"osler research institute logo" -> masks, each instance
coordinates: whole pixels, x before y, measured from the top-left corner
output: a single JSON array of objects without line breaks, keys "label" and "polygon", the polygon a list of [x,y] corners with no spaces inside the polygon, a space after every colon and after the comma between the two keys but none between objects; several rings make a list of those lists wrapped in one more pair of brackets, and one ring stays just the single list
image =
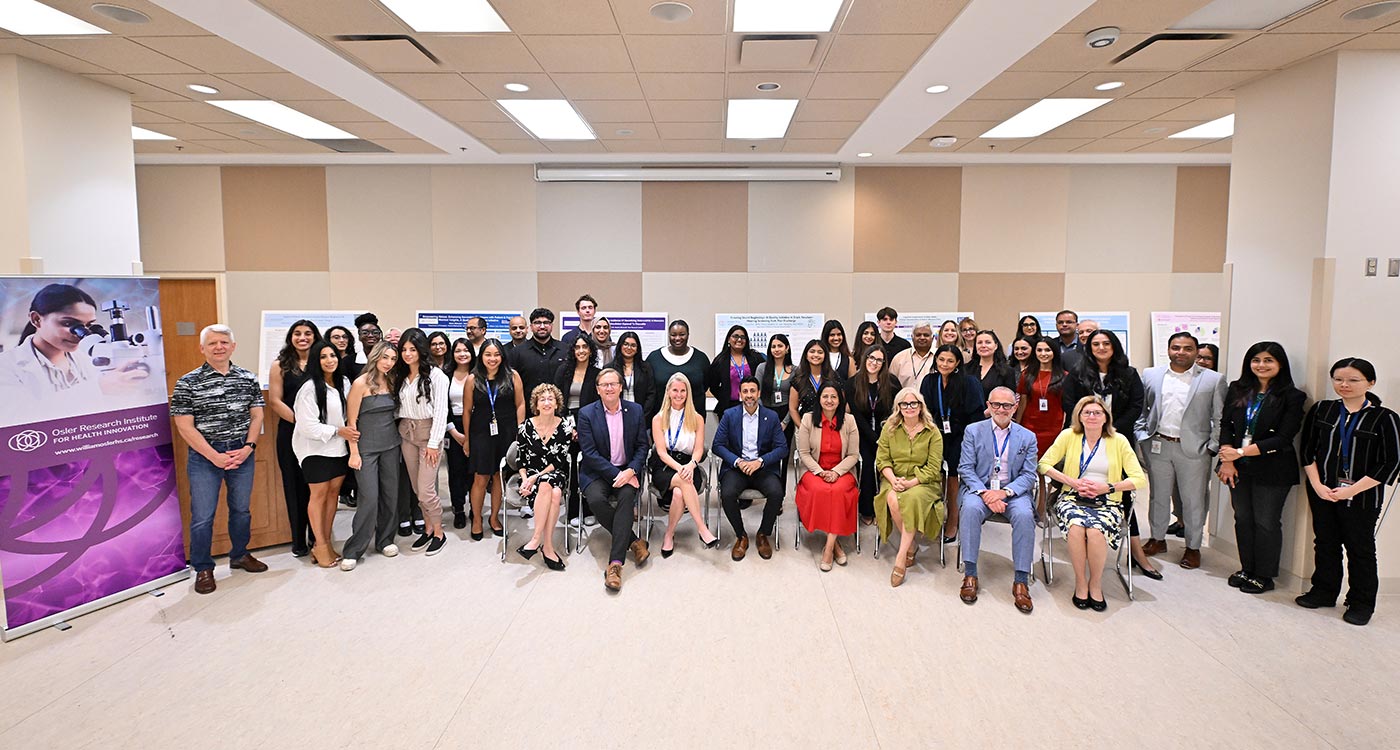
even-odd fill
[{"label": "osler research institute logo", "polygon": [[21,452],[31,452],[45,445],[48,441],[48,437],[44,432],[28,429],[17,433],[10,438],[8,445],[10,449]]}]

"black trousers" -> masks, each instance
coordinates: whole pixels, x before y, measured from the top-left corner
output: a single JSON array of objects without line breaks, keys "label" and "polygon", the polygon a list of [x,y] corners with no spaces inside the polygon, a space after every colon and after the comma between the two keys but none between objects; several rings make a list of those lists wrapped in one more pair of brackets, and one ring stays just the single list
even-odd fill
[{"label": "black trousers", "polygon": [[627,485],[617,488],[612,487],[610,481],[599,479],[592,482],[584,489],[583,496],[590,510],[602,528],[608,529],[612,538],[609,561],[623,563],[629,547],[637,538],[633,528],[638,492],[637,488]]},{"label": "black trousers", "polygon": [[1379,517],[1379,508],[1365,508],[1358,502],[1331,502],[1318,499],[1309,484],[1307,488],[1315,538],[1315,568],[1311,581],[1313,590],[1320,598],[1335,599],[1341,590],[1343,549],[1346,553],[1348,586],[1347,605],[1366,611],[1373,611],[1378,587],[1378,574],[1374,533]]},{"label": "black trousers", "polygon": [[1241,568],[1248,575],[1270,579],[1277,577],[1282,547],[1282,512],[1291,487],[1287,485],[1266,485],[1241,477],[1231,491],[1231,500],[1234,513],[1234,526]]},{"label": "black trousers", "polygon": [[737,468],[732,468],[720,477],[720,496],[723,509],[736,534],[740,536],[746,536],[745,529],[739,505],[739,494],[745,490],[754,489],[762,493],[765,499],[761,524],[758,533],[765,535],[771,535],[777,517],[782,507],[785,491],[784,481],[777,471],[760,470],[751,475],[747,475]]},{"label": "black trousers", "polygon": [[310,532],[308,512],[310,492],[292,448],[293,422],[281,421],[278,426],[277,444],[277,458],[280,471],[291,533],[293,551],[303,551],[308,549],[313,537]]},{"label": "black trousers", "polygon": [[864,518],[874,517],[874,497],[878,488],[878,481],[875,471],[875,462],[877,446],[876,442],[869,442],[861,440],[861,468],[859,502],[858,501],[859,515]]},{"label": "black trousers", "polygon": [[[474,477],[469,468],[469,460],[462,450],[462,446],[446,434],[442,443],[442,449],[446,454],[448,474],[449,497],[452,509],[455,514],[464,514],[472,482]],[[460,434],[465,434],[462,416],[449,416],[453,426]]]},{"label": "black trousers", "polygon": [[398,518],[400,526],[423,522],[421,508],[412,485],[410,474],[400,452],[399,465]]}]

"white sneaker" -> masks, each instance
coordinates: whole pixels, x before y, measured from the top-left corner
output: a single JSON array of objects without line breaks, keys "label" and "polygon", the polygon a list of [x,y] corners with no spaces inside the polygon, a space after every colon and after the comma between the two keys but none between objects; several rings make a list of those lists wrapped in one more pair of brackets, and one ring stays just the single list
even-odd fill
[{"label": "white sneaker", "polygon": [[396,557],[399,553],[399,549],[396,544],[388,544],[380,550],[381,554],[386,557]]},{"label": "white sneaker", "polygon": [[533,508],[529,505],[522,505],[519,510],[519,516],[523,518],[532,518],[534,515]]},{"label": "white sneaker", "polygon": [[590,514],[584,517],[584,524],[587,526],[592,526],[597,525],[597,520],[595,516]]},{"label": "white sneaker", "polygon": [[350,558],[343,558],[340,563],[339,566],[342,571],[351,571],[357,566],[357,561]]}]

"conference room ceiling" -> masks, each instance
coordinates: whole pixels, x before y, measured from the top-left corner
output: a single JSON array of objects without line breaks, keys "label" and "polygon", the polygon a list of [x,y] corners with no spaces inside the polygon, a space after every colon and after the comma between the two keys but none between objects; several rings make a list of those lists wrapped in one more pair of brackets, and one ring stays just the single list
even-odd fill
[{"label": "conference room ceiling", "polygon": [[[239,155],[233,160],[319,155],[327,162],[357,160],[204,103],[211,99],[273,99],[393,152],[377,159],[409,161],[427,154],[459,161],[638,161],[678,159],[855,161],[855,150],[875,152],[879,163],[927,163],[982,154],[1107,154],[1228,153],[1231,140],[1181,140],[1167,135],[1233,113],[1235,87],[1311,58],[1337,50],[1400,50],[1400,12],[1357,22],[1340,16],[1375,0],[1322,1],[1258,30],[1216,32],[1224,38],[1175,40],[1123,57],[1158,34],[1194,31],[1170,28],[1208,4],[1210,0],[1035,0],[1016,13],[1013,0],[843,0],[831,32],[802,34],[733,33],[734,0],[684,0],[695,12],[686,22],[664,23],[648,13],[657,0],[490,0],[511,32],[454,35],[416,32],[376,0],[219,0],[228,17],[260,15],[263,9],[350,64],[367,86],[310,84],[328,79],[290,55],[276,64],[168,10],[189,7],[183,0],[117,0],[151,17],[147,24],[119,24],[94,12],[90,0],[43,0],[46,4],[112,32],[101,36],[21,37],[0,29],[0,54],[17,54],[131,92],[134,123],[178,140],[135,142],[138,154]],[[496,103],[516,99],[567,99],[596,134],[597,140],[536,140]],[[981,134],[1046,97],[1104,97],[1112,101],[1034,139],[984,139]],[[725,139],[727,99],[799,99],[785,137],[765,140]],[[990,54],[929,70],[939,51],[971,45]],[[1106,25],[1122,29],[1117,42],[1100,50],[1087,47],[1084,33]],[[371,88],[389,88],[426,108],[385,106]],[[926,95],[945,69],[949,80],[976,80],[979,85]],[[1007,33],[981,34],[992,12]],[[933,148],[928,141],[938,135],[958,138],[950,148]],[[194,93],[189,84],[213,85],[216,95]],[[1093,87],[1111,80],[1124,85],[1102,93]],[[506,83],[526,84],[528,92],[507,92]]]}]

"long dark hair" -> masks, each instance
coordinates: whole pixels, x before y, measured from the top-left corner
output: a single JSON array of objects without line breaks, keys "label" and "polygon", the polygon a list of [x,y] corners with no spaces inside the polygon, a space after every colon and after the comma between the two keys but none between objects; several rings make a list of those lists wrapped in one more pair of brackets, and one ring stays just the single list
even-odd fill
[{"label": "long dark hair", "polygon": [[877,405],[890,406],[896,393],[894,377],[889,373],[888,355],[884,347],[878,344],[867,347],[858,363],[852,386],[853,398],[852,411],[869,405],[870,387],[865,368],[865,362],[873,353],[880,353],[885,359],[876,380]]},{"label": "long dark hair", "polygon": [[622,344],[629,339],[635,344],[636,353],[633,357],[633,364],[634,370],[643,361],[644,353],[639,337],[634,331],[626,331],[619,335],[615,345],[613,357],[608,366],[621,372],[624,365],[623,361]]},{"label": "long dark hair", "polygon": [[852,355],[849,338],[846,334],[844,327],[839,320],[833,319],[825,321],[822,329],[821,340],[823,344],[827,349],[830,355],[829,340],[829,335],[833,330],[840,331],[842,338],[842,343],[837,351],[842,357],[843,365],[848,365],[852,360]]},{"label": "long dark hair", "polygon": [[[487,393],[487,382],[493,383],[501,394],[508,394],[513,386],[512,371],[510,365],[500,341],[494,338],[488,338],[478,354],[472,370],[475,380],[475,389],[483,393]],[[500,362],[494,381],[489,377],[484,363],[487,350],[494,347],[500,356]]]},{"label": "long dark hair", "polygon": [[732,352],[729,342],[730,337],[737,331],[743,333],[745,340],[745,344],[743,352],[746,360],[751,356],[758,356],[757,352],[752,349],[751,342],[751,338],[745,326],[737,324],[731,326],[726,334],[721,347],[721,351],[717,353],[717,357],[730,355]]},{"label": "long dark hair", "polygon": [[443,331],[435,331],[427,336],[427,339],[431,357],[431,346],[435,339],[441,339],[447,346],[447,351],[444,356],[442,363],[436,365],[440,368],[445,368],[451,357],[452,348],[451,339]]},{"label": "long dark hair", "polygon": [[476,357],[469,340],[464,337],[460,337],[451,342],[443,367],[443,371],[450,379],[453,378],[458,367],[455,355],[458,345],[464,345],[470,357],[470,362],[466,367],[469,372],[475,364]]},{"label": "long dark hair", "polygon": [[999,373],[1010,369],[1010,363],[1004,351],[999,338],[993,329],[981,329],[974,335],[973,354],[980,373],[981,357],[976,352],[976,338],[986,334],[992,338],[994,345],[993,353],[992,357],[993,361],[993,370]]},{"label": "long dark hair", "polygon": [[1103,381],[1103,387],[1116,388],[1125,386],[1131,367],[1120,340],[1112,330],[1098,329],[1090,334],[1085,343],[1084,354],[1079,363],[1075,376],[1090,393],[1100,393],[1099,368],[1098,362],[1092,351],[1092,341],[1099,336],[1106,336],[1113,350]]},{"label": "long dark hair", "polygon": [[[1038,318],[1032,315],[1024,315],[1018,320],[1017,327],[1017,337],[1032,337],[1046,338],[1042,329]],[[1035,324],[1035,334],[1028,335],[1023,332],[1024,324],[1028,320]]]},{"label": "long dark hair", "polygon": [[1251,363],[1253,359],[1262,353],[1269,353],[1279,364],[1279,374],[1269,382],[1268,393],[1285,393],[1294,387],[1290,364],[1285,351],[1281,344],[1271,341],[1261,341],[1249,347],[1244,356],[1240,376],[1227,387],[1226,402],[1239,407],[1246,406],[1259,390],[1259,379],[1252,370]]},{"label": "long dark hair", "polygon": [[341,363],[343,358],[339,350],[327,340],[319,339],[312,344],[309,351],[307,369],[315,368],[313,377],[307,378],[313,383],[320,422],[327,423],[327,389],[326,375],[320,363],[320,359],[323,351],[328,349],[336,356],[337,364],[330,376],[342,408],[342,419],[346,413],[345,386],[345,378]]},{"label": "long dark hair", "polygon": [[431,402],[431,374],[433,369],[427,337],[421,329],[415,327],[407,329],[401,333],[398,345],[399,358],[394,367],[396,390],[405,381],[409,374],[409,369],[402,356],[404,349],[412,345],[418,355],[418,376],[416,402]]},{"label": "long dark hair", "polygon": [[830,361],[825,341],[820,339],[810,339],[803,348],[801,355],[797,360],[793,378],[796,387],[802,390],[804,382],[810,386],[810,379],[813,375],[810,364],[807,359],[807,354],[814,346],[819,347],[823,355],[823,360],[818,378],[821,383],[831,379],[833,374],[830,365]]},{"label": "long dark hair", "polygon": [[1049,366],[1050,378],[1046,391],[1052,391],[1060,388],[1066,373],[1063,367],[1061,351],[1047,339],[1042,337],[1037,339],[1026,339],[1032,346],[1032,356],[1027,360],[1018,385],[1018,390],[1028,394],[1041,371],[1041,365],[1037,352],[1038,346],[1043,343],[1049,348],[1052,354],[1052,360]]},{"label": "long dark hair", "polygon": [[[45,286],[36,293],[29,308],[29,312],[44,315],[55,313],[74,304],[83,303],[90,305],[96,310],[97,306],[93,298],[87,293],[75,286],[61,283],[53,283]],[[27,322],[19,338],[19,344],[38,331],[33,322]]]},{"label": "long dark hair", "polygon": [[857,370],[864,359],[866,345],[862,343],[865,330],[871,330],[874,334],[874,341],[870,346],[882,344],[879,332],[878,326],[875,322],[869,321],[865,321],[860,324],[856,330],[851,348],[853,358],[857,365]]},{"label": "long dark hair", "polygon": [[[277,361],[284,376],[296,372],[298,361],[297,353],[292,343],[292,335],[298,327],[309,327],[313,335],[313,351],[315,343],[323,339],[317,326],[313,321],[306,319],[299,319],[288,328],[283,347],[278,354]],[[310,354],[308,354],[308,364],[306,368],[310,369]]]},{"label": "long dark hair", "polygon": [[[1352,368],[1358,370],[1366,380],[1373,383],[1377,380],[1375,366],[1367,360],[1359,358],[1343,358],[1332,365],[1329,371],[1329,376],[1334,376],[1336,371],[1343,368]],[[1381,405],[1381,398],[1369,390],[1365,397],[1367,401],[1376,406]]]},{"label": "long dark hair", "polygon": [[[782,333],[775,333],[769,336],[767,349],[764,360],[766,375],[760,382],[760,391],[761,399],[770,402],[774,399],[774,382],[773,377],[776,373],[785,372],[787,367],[793,365],[792,348],[788,337]],[[780,341],[785,345],[786,351],[780,362],[775,360],[772,350],[772,346],[775,341]]]},{"label": "long dark hair", "polygon": [[338,325],[328,327],[324,333],[323,338],[334,345],[332,337],[334,331],[339,330],[345,333],[347,341],[347,346],[345,350],[337,350],[343,359],[346,354],[353,352],[356,339],[356,335],[344,326]]},{"label": "long dark hair", "polygon": [[588,349],[588,354],[585,361],[588,367],[593,367],[597,346],[591,336],[585,336],[581,335],[575,337],[570,344],[566,362],[567,360],[576,369],[579,362],[577,356],[577,349],[579,341],[583,341]]},{"label": "long dark hair", "polygon": [[821,427],[822,411],[820,404],[821,393],[828,389],[832,390],[837,394],[838,404],[833,416],[838,431],[844,423],[846,411],[846,400],[844,389],[840,387],[833,381],[823,382],[817,392],[818,396],[818,403],[811,413],[811,426],[818,429]]},{"label": "long dark hair", "polygon": [[[933,368],[927,377],[937,377],[934,387],[942,389],[941,376],[937,369],[937,356],[946,351],[956,358],[959,364],[948,377],[949,390],[947,404],[949,408],[955,410],[962,406],[967,389],[963,387],[955,387],[960,378],[970,378],[977,381],[977,375],[968,372],[968,364],[962,360],[961,350],[957,344],[944,344],[937,347],[933,355]],[[933,406],[929,405],[928,409],[932,410]]]},{"label": "long dark hair", "polygon": [[934,372],[937,367],[936,362],[938,353],[947,351],[954,355],[958,363],[953,373],[949,377],[963,373],[968,363],[964,361],[961,349],[955,342],[954,344],[943,344],[936,347],[933,352]]}]

